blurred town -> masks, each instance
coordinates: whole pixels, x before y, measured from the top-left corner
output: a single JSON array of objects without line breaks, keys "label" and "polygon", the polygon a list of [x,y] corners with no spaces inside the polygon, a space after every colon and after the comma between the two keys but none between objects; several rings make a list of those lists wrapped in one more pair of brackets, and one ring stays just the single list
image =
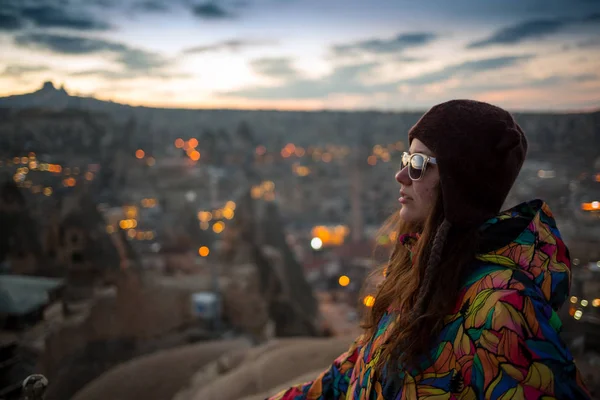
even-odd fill
[{"label": "blurred town", "polygon": [[[387,259],[394,236],[379,231],[386,218],[398,210],[398,186],[394,179],[409,129],[422,112],[310,112],[158,109],[128,106],[72,95],[48,81],[36,93],[0,98],[0,349],[0,398],[17,398],[22,380],[31,373],[43,373],[50,382],[47,400],[127,398],[162,399],[226,399],[257,398],[305,374],[310,377],[344,351],[349,337],[357,334],[361,311],[373,304],[373,292],[361,289],[367,275]],[[564,340],[570,345],[591,391],[600,392],[600,113],[518,113],[515,117],[530,138],[529,157],[505,206],[536,198],[546,199],[554,213],[573,260],[572,298],[561,311]]]}]

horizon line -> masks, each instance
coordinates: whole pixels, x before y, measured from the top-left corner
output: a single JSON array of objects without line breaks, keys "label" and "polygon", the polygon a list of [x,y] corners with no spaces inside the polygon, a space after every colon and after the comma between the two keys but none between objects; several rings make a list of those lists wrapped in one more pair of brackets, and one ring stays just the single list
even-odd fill
[{"label": "horizon line", "polygon": [[[305,112],[360,113],[380,113],[384,114],[403,113],[423,113],[434,106],[428,107],[411,109],[355,108],[338,109],[334,108],[282,108],[268,107],[220,106],[189,106],[151,105],[145,104],[127,103],[111,100],[111,99],[78,93],[72,94],[68,91],[64,82],[60,86],[56,86],[52,80],[45,80],[39,88],[39,89],[32,92],[13,93],[8,95],[0,96],[0,100],[11,97],[29,95],[42,90],[49,82],[54,91],[58,92],[62,90],[69,97],[91,99],[120,106],[135,108],[143,108],[161,110],[201,111],[205,110],[216,111],[249,111],[272,112]],[[592,114],[600,111],[600,105],[580,108],[550,109],[520,109],[503,107],[512,113],[521,114]],[[44,108],[42,107],[27,107],[30,108]]]}]

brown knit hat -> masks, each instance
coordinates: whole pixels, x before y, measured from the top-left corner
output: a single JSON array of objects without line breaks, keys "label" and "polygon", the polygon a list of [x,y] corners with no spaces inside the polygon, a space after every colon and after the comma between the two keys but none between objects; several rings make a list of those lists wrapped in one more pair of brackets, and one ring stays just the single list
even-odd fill
[{"label": "brown knit hat", "polygon": [[523,132],[510,113],[498,107],[482,102],[470,100],[452,100],[435,106],[422,116],[415,126],[409,131],[409,140],[418,139],[434,152],[439,170],[444,206],[445,217],[453,226],[472,226],[481,224],[499,212],[523,164],[527,150],[527,141]]}]

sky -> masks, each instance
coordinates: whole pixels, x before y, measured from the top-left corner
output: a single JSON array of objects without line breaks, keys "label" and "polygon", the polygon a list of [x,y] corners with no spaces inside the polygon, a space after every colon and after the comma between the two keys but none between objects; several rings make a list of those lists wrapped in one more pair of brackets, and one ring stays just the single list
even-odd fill
[{"label": "sky", "polygon": [[390,111],[421,110],[453,98],[470,98],[490,102],[515,111],[580,111],[600,108],[600,0],[431,0],[420,2],[410,0],[141,0],[0,0],[0,96],[36,91],[46,79],[65,87],[69,93],[134,105],[160,107],[318,110],[322,109],[355,110],[372,109]]}]

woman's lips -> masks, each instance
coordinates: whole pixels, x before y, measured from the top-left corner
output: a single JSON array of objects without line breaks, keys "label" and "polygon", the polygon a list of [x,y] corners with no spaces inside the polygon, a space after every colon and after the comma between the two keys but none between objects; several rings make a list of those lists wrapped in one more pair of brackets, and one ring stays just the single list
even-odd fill
[{"label": "woman's lips", "polygon": [[398,200],[400,203],[405,204],[409,201],[413,199],[411,198],[404,193],[401,192],[400,194],[401,196]]}]

